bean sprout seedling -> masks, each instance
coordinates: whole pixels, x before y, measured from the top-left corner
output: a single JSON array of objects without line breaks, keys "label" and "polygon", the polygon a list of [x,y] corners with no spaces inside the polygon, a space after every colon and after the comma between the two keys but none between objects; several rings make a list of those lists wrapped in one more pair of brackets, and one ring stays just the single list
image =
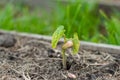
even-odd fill
[{"label": "bean sprout seedling", "polygon": [[73,49],[71,50],[73,50],[72,54],[74,55],[78,53],[80,45],[80,44],[77,33],[75,33],[73,34],[73,38],[68,39],[67,37],[66,39],[64,26],[59,26],[53,34],[52,39],[52,48],[56,48],[57,44],[61,37],[62,38],[63,36],[64,40],[64,44],[62,46],[62,52],[61,50],[62,54],[61,52],[62,57],[62,61],[63,67],[65,70],[67,67],[66,62],[67,58],[65,53],[68,48],[72,47]]}]

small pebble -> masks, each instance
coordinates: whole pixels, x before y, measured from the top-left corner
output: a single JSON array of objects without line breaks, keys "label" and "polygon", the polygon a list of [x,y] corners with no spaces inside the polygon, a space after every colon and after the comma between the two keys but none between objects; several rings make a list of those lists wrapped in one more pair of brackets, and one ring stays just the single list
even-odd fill
[{"label": "small pebble", "polygon": [[70,73],[68,73],[68,77],[74,79],[78,78],[74,75],[76,74]]}]

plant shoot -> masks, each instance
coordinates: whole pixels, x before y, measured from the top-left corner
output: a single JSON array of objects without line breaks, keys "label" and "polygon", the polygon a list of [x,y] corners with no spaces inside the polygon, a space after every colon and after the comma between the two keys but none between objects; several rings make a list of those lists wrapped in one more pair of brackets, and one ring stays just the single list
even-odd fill
[{"label": "plant shoot", "polygon": [[64,26],[59,26],[53,34],[52,39],[52,48],[56,48],[57,44],[61,37],[62,38],[63,36],[64,40],[64,44],[62,46],[62,50],[61,54],[62,56],[62,60],[63,68],[66,69],[67,67],[66,63],[67,59],[67,58],[65,53],[68,48],[73,47],[73,54],[72,52],[73,55],[78,53],[80,44],[77,33],[74,33],[73,38],[67,39],[65,35],[65,31]]}]

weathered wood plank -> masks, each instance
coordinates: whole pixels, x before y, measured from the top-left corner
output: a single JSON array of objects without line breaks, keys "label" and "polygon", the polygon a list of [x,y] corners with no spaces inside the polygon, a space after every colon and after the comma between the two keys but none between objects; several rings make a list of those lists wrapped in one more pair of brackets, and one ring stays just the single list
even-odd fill
[{"label": "weathered wood plank", "polygon": [[[81,49],[92,50],[103,51],[104,52],[113,53],[120,54],[120,46],[112,45],[105,44],[95,43],[90,42],[80,41],[81,48],[80,46]],[[21,33],[13,31],[8,31],[0,30],[0,33],[7,33],[20,36],[32,37],[33,38],[45,40],[47,41],[51,41],[52,37],[51,39],[51,36],[46,36],[35,34],[25,33]],[[61,42],[63,42],[63,39],[61,39]]]}]

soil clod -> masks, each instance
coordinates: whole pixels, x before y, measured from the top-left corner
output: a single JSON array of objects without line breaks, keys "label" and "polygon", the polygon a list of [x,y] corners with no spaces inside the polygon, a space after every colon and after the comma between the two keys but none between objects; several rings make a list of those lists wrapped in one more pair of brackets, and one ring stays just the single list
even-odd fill
[{"label": "soil clod", "polygon": [[0,34],[0,46],[3,47],[7,47],[5,48],[12,47],[15,45],[16,41],[15,37],[11,35],[7,34]]},{"label": "soil clod", "polygon": [[49,49],[47,50],[48,52],[48,57],[57,57],[55,55],[55,51],[53,49]]}]

